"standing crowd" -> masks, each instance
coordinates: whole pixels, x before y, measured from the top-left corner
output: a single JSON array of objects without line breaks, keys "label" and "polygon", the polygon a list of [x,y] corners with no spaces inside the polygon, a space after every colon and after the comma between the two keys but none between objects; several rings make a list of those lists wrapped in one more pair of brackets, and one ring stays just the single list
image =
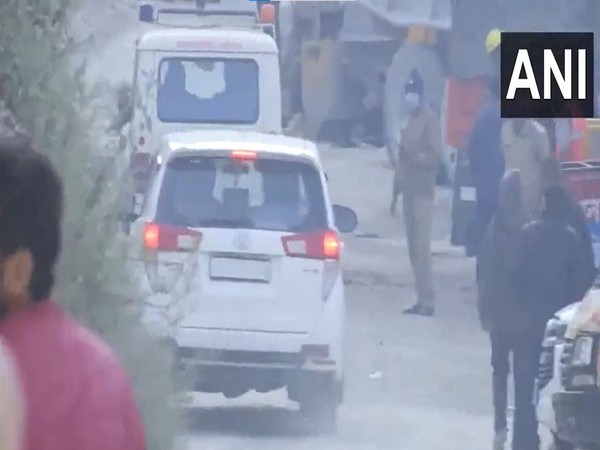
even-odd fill
[{"label": "standing crowd", "polygon": [[[591,237],[581,208],[571,195],[560,176],[560,165],[552,149],[546,129],[534,119],[501,119],[499,104],[500,92],[497,76],[491,76],[489,104],[477,120],[467,153],[477,193],[476,220],[470,246],[477,260],[477,282],[479,294],[479,310],[482,327],[490,335],[493,390],[494,422],[494,450],[504,450],[507,438],[507,383],[512,361],[515,407],[512,450],[539,450],[540,444],[534,399],[534,393],[545,326],[556,311],[583,298],[594,283],[596,271]],[[488,36],[486,45],[495,67],[499,68],[500,31],[494,29]]]}]

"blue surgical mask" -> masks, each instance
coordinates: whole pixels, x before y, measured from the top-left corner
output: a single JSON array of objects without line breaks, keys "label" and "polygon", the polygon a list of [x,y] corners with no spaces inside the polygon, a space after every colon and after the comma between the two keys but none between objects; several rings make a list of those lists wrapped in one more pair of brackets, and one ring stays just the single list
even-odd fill
[{"label": "blue surgical mask", "polygon": [[419,107],[421,102],[421,99],[419,95],[415,93],[406,93],[405,96],[405,101],[408,108],[408,109],[412,111]]}]

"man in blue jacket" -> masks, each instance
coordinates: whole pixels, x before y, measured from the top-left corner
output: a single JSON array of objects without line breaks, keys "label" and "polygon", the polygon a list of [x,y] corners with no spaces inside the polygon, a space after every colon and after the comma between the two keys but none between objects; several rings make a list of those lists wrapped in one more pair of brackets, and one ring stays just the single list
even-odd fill
[{"label": "man in blue jacket", "polygon": [[477,118],[467,149],[467,156],[474,186],[476,190],[476,209],[475,218],[467,237],[467,254],[475,255],[488,225],[496,210],[498,205],[500,182],[505,172],[505,163],[501,143],[501,136],[502,120],[500,114],[500,79],[495,76],[489,79],[489,93],[487,101]]}]

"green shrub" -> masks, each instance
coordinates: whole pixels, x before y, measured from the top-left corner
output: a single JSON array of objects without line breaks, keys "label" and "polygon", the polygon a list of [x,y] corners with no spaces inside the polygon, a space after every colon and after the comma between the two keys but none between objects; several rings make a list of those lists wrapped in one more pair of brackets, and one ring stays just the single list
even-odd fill
[{"label": "green shrub", "polygon": [[133,312],[126,310],[123,300],[140,298],[125,267],[126,249],[118,239],[117,224],[118,199],[123,197],[121,167],[114,162],[124,160],[114,157],[124,150],[117,139],[107,139],[97,105],[115,100],[105,88],[105,96],[94,103],[86,88],[81,71],[74,70],[73,47],[67,36],[69,14],[75,6],[67,0],[1,0],[0,5],[0,70],[9,76],[4,92],[6,104],[33,138],[35,145],[51,157],[64,179],[66,196],[63,252],[58,272],[57,299],[81,321],[98,333],[119,352],[133,380],[147,430],[148,450],[163,450],[171,448],[179,422],[176,412],[168,406],[168,400],[175,390],[170,370],[172,356],[144,331]]}]

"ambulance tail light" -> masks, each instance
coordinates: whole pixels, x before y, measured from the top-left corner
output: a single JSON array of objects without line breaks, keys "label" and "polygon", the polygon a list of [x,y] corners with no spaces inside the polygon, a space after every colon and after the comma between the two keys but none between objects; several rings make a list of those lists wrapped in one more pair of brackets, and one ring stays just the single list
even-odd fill
[{"label": "ambulance tail light", "polygon": [[130,160],[130,166],[133,170],[138,171],[146,170],[151,166],[152,158],[149,153],[141,152],[136,152],[131,155]]},{"label": "ambulance tail light", "polygon": [[259,6],[259,22],[263,24],[275,24],[276,20],[276,9],[275,5],[271,4],[265,4]]}]

